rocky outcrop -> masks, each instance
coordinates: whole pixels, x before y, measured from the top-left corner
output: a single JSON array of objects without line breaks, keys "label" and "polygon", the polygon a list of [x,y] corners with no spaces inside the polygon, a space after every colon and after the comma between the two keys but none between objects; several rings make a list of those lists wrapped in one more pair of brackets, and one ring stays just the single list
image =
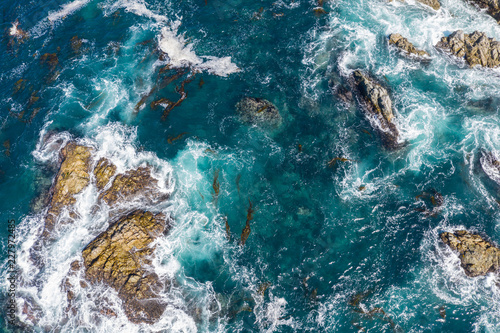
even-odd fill
[{"label": "rocky outcrop", "polygon": [[425,51],[417,49],[416,47],[405,38],[399,34],[398,33],[394,33],[394,34],[389,35],[389,45],[393,45],[397,47],[401,52],[407,55],[414,56],[416,56],[420,58],[425,58],[429,57],[429,54]]},{"label": "rocky outcrop", "polygon": [[497,0],[469,0],[470,3],[474,4],[483,9],[487,9],[487,13],[493,17],[499,24],[500,22],[500,2]]},{"label": "rocky outcrop", "polygon": [[70,142],[61,151],[61,156],[62,162],[54,184],[51,189],[50,207],[45,220],[44,236],[47,236],[53,229],[57,219],[63,208],[70,206],[76,202],[75,195],[81,192],[90,182],[90,170],[91,148]]},{"label": "rocky outcrop", "polygon": [[486,175],[498,185],[500,185],[500,162],[493,152],[483,152],[482,156],[480,160],[481,167]]},{"label": "rocky outcrop", "polygon": [[116,172],[116,166],[109,161],[109,160],[105,158],[101,158],[94,169],[94,175],[96,179],[96,185],[98,189],[98,190],[102,190],[108,183],[111,178],[112,177],[113,177]]},{"label": "rocky outcrop", "polygon": [[129,202],[133,200],[143,200],[150,204],[156,203],[162,200],[168,199],[168,195],[161,192],[156,179],[151,176],[151,168],[148,166],[128,171],[123,174],[117,175],[113,181],[110,187],[99,195],[99,200],[102,200],[111,206],[112,206],[119,202]]},{"label": "rocky outcrop", "polygon": [[462,230],[451,233],[447,232],[442,233],[440,236],[443,242],[459,253],[461,264],[467,275],[472,277],[484,275],[490,272],[496,272],[500,267],[500,250],[491,243],[485,240],[479,235]]},{"label": "rocky outcrop", "polygon": [[463,59],[472,67],[477,65],[494,68],[500,65],[500,43],[493,38],[487,37],[485,33],[476,31],[471,34],[466,34],[461,30],[457,30],[448,37],[444,37],[436,44],[436,48],[443,50],[450,53],[459,58]]},{"label": "rocky outcrop", "polygon": [[353,74],[353,79],[354,85],[360,97],[363,109],[368,117],[372,126],[381,136],[384,146],[390,149],[395,149],[401,147],[401,143],[398,143],[399,131],[393,123],[394,114],[392,108],[392,102],[388,92],[384,87],[368,76],[364,74],[359,70],[356,70]]},{"label": "rocky outcrop", "polygon": [[82,253],[85,269],[85,276],[92,283],[105,283],[116,290],[123,302],[125,312],[130,321],[137,323],[154,323],[160,318],[166,306],[157,295],[165,288],[164,283],[159,280],[158,276],[149,269],[154,248],[149,245],[160,235],[168,231],[169,225],[163,215],[137,210],[121,218],[86,246]]},{"label": "rocky outcrop", "polygon": [[437,0],[416,0],[419,1],[421,3],[426,5],[436,10],[440,9],[440,2]]},{"label": "rocky outcrop", "polygon": [[246,123],[251,124],[257,125],[261,127],[268,128],[276,128],[280,126],[282,122],[282,118],[278,110],[272,103],[267,100],[258,98],[245,97],[236,104],[236,110],[242,121]]}]

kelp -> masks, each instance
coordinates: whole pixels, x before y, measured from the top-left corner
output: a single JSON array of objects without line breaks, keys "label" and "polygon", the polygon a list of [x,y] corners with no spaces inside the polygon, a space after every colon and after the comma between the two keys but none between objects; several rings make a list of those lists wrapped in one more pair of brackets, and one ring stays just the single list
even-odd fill
[{"label": "kelp", "polygon": [[230,228],[227,217],[228,216],[224,216],[225,224],[226,237],[229,242],[231,238],[230,230]]},{"label": "kelp", "polygon": [[220,184],[218,179],[219,177],[219,169],[216,169],[214,173],[214,175],[212,187],[214,191],[213,196],[213,201],[216,206],[217,204],[220,191]]},{"label": "kelp", "polygon": [[258,293],[262,296],[264,297],[265,295],[266,290],[271,286],[271,283],[266,281],[266,282],[260,284],[258,288]]},{"label": "kelp", "polygon": [[24,90],[26,85],[26,80],[21,78],[22,79],[20,79],[14,83],[13,91],[13,95],[19,92]]},{"label": "kelp", "polygon": [[[353,311],[360,314],[365,317],[371,320],[376,319],[389,323],[390,327],[396,332],[402,332],[401,327],[395,323],[391,316],[386,313],[381,307],[375,307],[368,311],[363,307],[361,306],[361,302],[371,295],[374,292],[370,290],[365,292],[359,293],[353,296],[348,302],[350,306],[354,307]],[[355,324],[359,325],[358,323]]]},{"label": "kelp", "polygon": [[59,61],[58,57],[56,53],[44,53],[40,58],[41,65],[42,64],[44,64],[48,66],[51,72],[55,70],[55,69],[59,63]]},{"label": "kelp", "polygon": [[5,149],[4,153],[8,158],[10,155],[10,149],[11,147],[10,140],[8,139],[3,142],[3,145]]},{"label": "kelp", "polygon": [[141,99],[134,108],[135,113],[136,111],[137,113],[149,97],[157,91],[164,89],[166,87],[171,83],[186,74],[190,69],[186,68],[177,69],[173,75],[168,76],[164,78],[160,78],[160,76],[164,71],[170,70],[170,66],[165,66],[164,68],[160,69],[159,76],[157,80],[157,84],[154,85],[147,94],[143,95]]},{"label": "kelp", "polygon": [[202,88],[205,83],[202,77],[201,77],[198,86],[199,84],[199,88]]},{"label": "kelp", "polygon": [[194,75],[190,77],[189,77],[182,82],[180,87],[177,87],[176,90],[181,96],[176,102],[169,105],[165,108],[161,119],[162,119],[163,122],[168,116],[173,109],[178,106],[187,98],[187,94],[185,91],[185,85],[189,83],[194,80],[195,76]]},{"label": "kelp", "polygon": [[70,43],[72,49],[75,54],[77,54],[79,53],[83,43],[83,41],[76,35],[71,38]]},{"label": "kelp", "polygon": [[354,162],[354,160],[349,159],[341,157],[336,157],[332,159],[328,162],[328,166],[331,168],[334,167],[337,162],[338,161],[342,162],[346,162],[351,161],[349,162]]},{"label": "kelp", "polygon": [[107,95],[108,94],[104,91],[102,91],[99,95],[86,106],[85,107],[86,109],[90,111],[91,110],[101,103],[101,102]]},{"label": "kelp", "polygon": [[183,137],[189,133],[187,132],[183,132],[178,135],[174,137],[170,136],[169,136],[167,140],[168,144],[173,144],[173,142],[178,140],[182,138]]},{"label": "kelp", "polygon": [[244,246],[250,234],[251,230],[250,226],[250,222],[253,218],[253,214],[254,212],[252,203],[249,199],[249,207],[247,211],[247,214],[246,225],[241,234],[241,246]]}]

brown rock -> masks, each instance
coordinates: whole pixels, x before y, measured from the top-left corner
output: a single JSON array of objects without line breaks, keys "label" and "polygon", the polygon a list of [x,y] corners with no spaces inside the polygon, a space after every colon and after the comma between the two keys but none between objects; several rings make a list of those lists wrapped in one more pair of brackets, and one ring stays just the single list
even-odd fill
[{"label": "brown rock", "polygon": [[354,85],[360,95],[363,108],[373,127],[380,135],[385,146],[390,149],[395,149],[402,146],[398,143],[399,133],[397,128],[392,122],[394,116],[392,108],[392,102],[388,92],[384,87],[368,76],[363,74],[360,70],[356,70],[353,74]]},{"label": "brown rock", "polygon": [[478,65],[492,68],[500,66],[500,43],[493,38],[488,38],[485,33],[476,31],[471,34],[466,34],[461,30],[457,30],[448,37],[444,37],[436,45],[436,47],[450,53],[459,58],[465,59],[469,66],[472,67]]},{"label": "brown rock", "polygon": [[429,54],[425,51],[417,49],[417,48],[405,38],[396,32],[395,34],[393,34],[389,35],[389,43],[390,45],[394,45],[401,51],[408,55],[414,55],[422,58],[423,57],[429,57]]},{"label": "brown rock", "polygon": [[440,2],[437,0],[416,0],[419,1],[421,3],[431,7],[432,8],[436,10],[440,9]]},{"label": "brown rock", "polygon": [[155,239],[169,228],[163,215],[153,215],[152,213],[139,210],[121,218],[84,248],[82,253],[85,269],[86,278],[92,283],[104,283],[117,290],[122,301],[127,316],[133,323],[155,323],[162,314],[166,305],[158,298],[158,293],[164,286],[155,273],[149,271],[150,259],[154,249],[149,246]]},{"label": "brown rock", "polygon": [[168,195],[162,194],[159,189],[157,180],[151,176],[151,171],[150,167],[141,167],[137,169],[128,171],[126,173],[117,175],[113,181],[111,187],[100,194],[99,199],[104,201],[111,206],[115,204],[119,201],[130,201],[134,199],[144,199],[151,203],[154,203],[168,198]]},{"label": "brown rock", "polygon": [[61,151],[62,163],[54,184],[51,190],[51,194],[50,207],[45,222],[44,236],[49,234],[53,229],[58,216],[63,208],[73,204],[77,201],[73,196],[79,193],[89,184],[90,176],[90,166],[91,148],[83,146],[70,142]]},{"label": "brown rock", "polygon": [[96,179],[96,185],[98,189],[98,190],[102,190],[106,185],[109,181],[111,177],[113,177],[116,171],[116,166],[109,161],[109,160],[105,158],[101,158],[98,162],[94,170],[94,174]]},{"label": "brown rock", "polygon": [[487,9],[487,13],[497,20],[498,23],[500,23],[500,3],[496,0],[470,0],[468,1],[474,4],[480,8]]},{"label": "brown rock", "polygon": [[473,277],[481,275],[485,275],[490,272],[497,272],[500,266],[500,250],[491,243],[485,240],[481,236],[462,230],[460,230],[453,233],[445,232],[440,235],[442,241],[460,254],[461,265],[464,269],[467,275]]},{"label": "brown rock", "polygon": [[277,128],[282,124],[283,120],[277,107],[269,101],[261,98],[245,97],[236,104],[236,110],[241,119],[244,123],[257,125],[264,128]]}]

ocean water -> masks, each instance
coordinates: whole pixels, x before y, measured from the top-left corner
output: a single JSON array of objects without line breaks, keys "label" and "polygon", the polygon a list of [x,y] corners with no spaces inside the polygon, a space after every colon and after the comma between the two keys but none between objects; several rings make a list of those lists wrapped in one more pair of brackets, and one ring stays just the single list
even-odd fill
[{"label": "ocean water", "polygon": [[[324,14],[316,14],[317,1],[289,0],[247,2],[238,0],[76,0],[22,1],[4,0],[0,3],[2,32],[0,74],[0,208],[2,247],[1,306],[7,303],[7,219],[16,220],[18,324],[10,325],[2,309],[0,327],[7,332],[500,332],[500,283],[495,275],[467,278],[456,255],[439,240],[439,233],[462,228],[488,235],[493,241],[500,242],[500,192],[495,174],[484,172],[481,164],[486,152],[500,152],[500,70],[471,68],[433,48],[440,38],[456,30],[481,31],[500,40],[500,27],[492,17],[461,0],[441,0],[442,8],[438,12],[415,1],[355,0],[324,1]],[[161,210],[175,217],[171,233],[157,241],[153,265],[160,278],[174,281],[170,290],[161,296],[169,304],[160,321],[153,325],[129,323],[115,291],[103,285],[78,289],[80,276],[71,277],[75,289],[74,312],[69,311],[62,285],[73,261],[80,258],[82,249],[107,227],[106,210],[92,212],[98,196],[92,185],[78,195],[76,223],[58,229],[56,237],[40,251],[41,266],[29,259],[30,249],[42,232],[46,197],[57,170],[58,153],[64,143],[72,140],[94,147],[97,156],[109,157],[121,172],[149,163],[171,199],[158,208],[136,203],[139,208]],[[399,151],[387,151],[355,102],[348,106],[335,94],[356,68],[368,71],[390,90],[401,138],[409,143]],[[245,96],[263,97],[276,105],[285,121],[278,129],[268,130],[242,123],[235,112],[235,104]],[[387,45],[387,35],[398,32],[431,55],[430,63],[404,58]],[[162,108],[149,105],[160,97],[178,101],[182,82],[193,72],[194,79],[184,84],[185,100],[162,119]],[[169,64],[169,75],[186,71],[169,85],[154,90],[163,67]],[[250,203],[255,211],[248,240],[242,247],[239,243]],[[98,311],[104,303],[118,315],[110,318]],[[444,205],[435,208],[430,197],[440,192]],[[221,191],[216,201],[212,184],[217,173]],[[23,41],[13,36],[20,29],[28,34]],[[335,157],[347,158],[330,167],[327,163]],[[230,239],[226,238],[225,219],[232,230]]]}]

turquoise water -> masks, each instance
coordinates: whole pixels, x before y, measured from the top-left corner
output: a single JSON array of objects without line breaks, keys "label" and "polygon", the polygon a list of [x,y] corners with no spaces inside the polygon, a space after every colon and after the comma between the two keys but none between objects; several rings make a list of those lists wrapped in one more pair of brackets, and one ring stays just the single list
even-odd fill
[{"label": "turquoise water", "polygon": [[[492,18],[459,0],[442,0],[439,12],[412,1],[341,0],[324,3],[327,14],[315,16],[316,1],[201,1],[79,0],[38,2],[2,1],[2,61],[0,65],[1,144],[0,165],[0,219],[16,219],[19,236],[17,247],[20,273],[17,289],[21,326],[17,328],[1,321],[5,331],[117,332],[158,332],[497,332],[500,325],[500,292],[495,275],[471,279],[463,273],[457,256],[439,241],[439,232],[465,228],[487,234],[494,241],[500,242],[499,186],[483,172],[479,161],[484,151],[500,151],[500,123],[498,115],[500,76],[498,70],[470,69],[433,48],[441,37],[461,28],[467,33],[478,29],[500,40],[500,27]],[[43,225],[43,203],[37,199],[46,194],[57,169],[58,141],[76,140],[94,147],[99,155],[108,157],[123,171],[147,162],[157,167],[157,178],[166,181],[173,197],[163,210],[174,215],[175,225],[168,236],[158,242],[154,265],[160,277],[176,281],[163,297],[170,303],[161,321],[152,326],[129,324],[114,291],[102,286],[76,290],[77,314],[66,314],[66,295],[60,287],[73,260],[80,258],[82,249],[106,227],[105,213],[90,214],[96,194],[86,190],[78,200],[79,222],[58,231],[58,237],[42,252],[43,268],[36,267],[27,256]],[[347,86],[349,74],[356,69],[365,69],[390,89],[397,116],[396,123],[407,146],[399,151],[386,151],[356,102],[346,106],[333,92],[340,86]],[[149,103],[162,97],[175,101],[181,96],[174,90],[188,74],[150,96],[138,111],[135,106],[154,86],[161,68],[169,62],[182,69],[187,61],[199,73],[184,87],[188,97],[162,121],[162,108],[151,108]],[[240,123],[233,106],[244,96],[262,97],[276,104],[285,121],[279,129],[268,131]],[[430,64],[403,58],[387,46],[386,36],[397,31],[431,55]],[[245,223],[250,200],[255,210],[247,243],[242,247],[237,243]],[[10,29],[15,21],[30,35],[23,43],[11,43]],[[97,303],[105,294],[118,317],[100,315]],[[22,311],[22,303],[29,298],[39,318],[35,324]],[[221,194],[215,203],[212,186],[217,171]],[[58,63],[52,65],[40,59],[47,53],[57,53]],[[445,203],[436,208],[429,197],[439,192]],[[328,168],[328,161],[336,157],[349,159]],[[231,240],[226,239],[225,218],[231,228]],[[159,48],[172,56],[162,63]],[[81,41],[81,47],[71,48],[74,35]],[[7,223],[0,233],[6,240]],[[167,141],[185,132],[182,139]],[[2,291],[9,287],[2,279]]]}]

